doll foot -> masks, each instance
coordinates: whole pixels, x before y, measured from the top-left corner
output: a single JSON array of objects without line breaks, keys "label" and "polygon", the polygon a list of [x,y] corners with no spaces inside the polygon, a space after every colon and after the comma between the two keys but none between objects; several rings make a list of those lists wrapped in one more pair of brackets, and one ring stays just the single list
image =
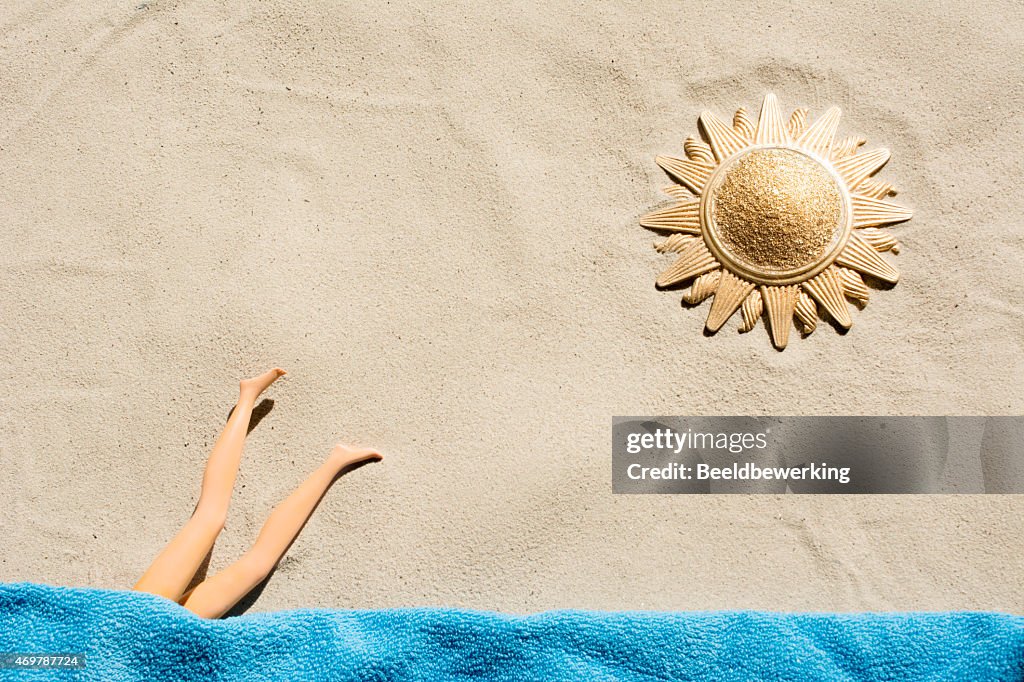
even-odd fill
[{"label": "doll foot", "polygon": [[249,395],[254,398],[258,396],[275,381],[282,376],[286,374],[285,370],[278,368],[274,368],[258,376],[240,381],[240,392],[244,395]]},{"label": "doll foot", "polygon": [[338,443],[332,451],[330,457],[331,461],[336,465],[339,470],[351,465],[369,461],[379,461],[383,459],[383,456],[375,450],[367,448],[352,448]]}]

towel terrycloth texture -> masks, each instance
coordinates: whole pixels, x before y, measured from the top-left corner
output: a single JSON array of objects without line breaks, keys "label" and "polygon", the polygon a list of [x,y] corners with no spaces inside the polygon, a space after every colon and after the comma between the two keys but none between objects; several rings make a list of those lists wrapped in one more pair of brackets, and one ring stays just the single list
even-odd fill
[{"label": "towel terrycloth texture", "polygon": [[249,615],[217,621],[200,619],[169,600],[142,593],[22,584],[0,584],[0,653],[85,653],[86,668],[73,671],[0,671],[1,679],[196,680],[762,680],[1024,680],[1024,618],[1000,614],[968,613],[867,614],[860,615],[759,613],[755,612],[659,613],[552,612],[526,616],[431,608],[368,611],[308,610]]}]

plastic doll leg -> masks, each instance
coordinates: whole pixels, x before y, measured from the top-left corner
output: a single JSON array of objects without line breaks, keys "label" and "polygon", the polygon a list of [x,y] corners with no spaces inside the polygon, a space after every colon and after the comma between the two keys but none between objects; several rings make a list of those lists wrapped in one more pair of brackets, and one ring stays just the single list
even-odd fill
[{"label": "plastic doll leg", "polygon": [[135,586],[135,590],[150,592],[175,600],[180,598],[209,552],[224,524],[253,408],[259,395],[285,372],[275,368],[261,375],[241,381],[239,399],[215,445],[208,459],[202,482],[200,497],[194,513],[175,537],[167,544]]},{"label": "plastic doll leg", "polygon": [[329,487],[345,468],[358,463],[383,458],[376,451],[368,449],[351,449],[340,445],[335,447],[328,459],[288,497],[273,510],[260,532],[252,548],[236,562],[224,570],[199,584],[182,602],[185,607],[202,617],[217,618],[223,615],[270,574],[297,536]]}]

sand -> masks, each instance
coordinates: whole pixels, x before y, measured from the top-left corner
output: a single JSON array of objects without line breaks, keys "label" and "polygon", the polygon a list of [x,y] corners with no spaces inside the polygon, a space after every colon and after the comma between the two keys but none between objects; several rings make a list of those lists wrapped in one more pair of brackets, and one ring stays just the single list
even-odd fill
[{"label": "sand", "polygon": [[[0,255],[0,476],[0,579],[127,589],[192,511],[206,455],[236,396],[238,379],[278,364],[290,373],[268,392],[274,406],[250,435],[227,528],[217,544],[210,571],[226,566],[249,546],[268,511],[340,441],[380,447],[387,459],[344,478],[332,489],[252,609],[445,605],[527,612],[555,608],[852,610],[991,609],[1024,614],[1024,498],[1009,496],[833,497],[611,495],[611,415],[674,414],[1020,414],[1024,406],[1022,127],[1019,46],[1024,10],[1019,2],[758,4],[728,11],[695,3],[435,3],[133,2],[5,3],[0,10],[0,221],[5,239]],[[892,291],[877,291],[844,337],[827,325],[779,354],[762,328],[740,336],[735,318],[713,339],[701,335],[707,308],[690,309],[652,284],[667,262],[637,218],[666,200],[655,154],[678,153],[704,107],[728,117],[738,106],[755,107],[770,88],[789,109],[843,107],[840,135],[859,134],[894,152],[884,174],[916,216],[896,233],[906,248],[893,260],[904,278]]]}]

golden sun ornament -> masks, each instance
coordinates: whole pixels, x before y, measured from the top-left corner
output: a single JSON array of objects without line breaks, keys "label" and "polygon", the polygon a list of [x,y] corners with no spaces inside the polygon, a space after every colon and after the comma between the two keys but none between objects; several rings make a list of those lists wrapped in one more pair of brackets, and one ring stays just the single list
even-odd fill
[{"label": "golden sun ornament", "polygon": [[863,307],[870,295],[861,274],[894,285],[900,275],[878,252],[899,252],[899,242],[880,227],[911,219],[911,211],[884,199],[897,193],[891,185],[871,178],[889,159],[887,149],[858,152],[865,141],[857,137],[835,140],[841,110],[833,106],[811,125],[806,126],[807,109],[798,109],[785,121],[773,93],[765,96],[756,125],[743,108],[736,112],[732,126],[706,111],[698,118],[706,143],[692,136],[684,142],[686,158],[659,156],[655,161],[678,183],[665,191],[679,201],[676,205],[643,216],[641,226],[671,234],[655,247],[661,253],[678,253],[677,261],[656,279],[659,289],[692,281],[683,299],[693,305],[713,296],[705,328],[716,333],[739,308],[742,313],[741,332],[751,331],[765,311],[772,342],[780,350],[785,348],[794,319],[803,335],[811,334],[826,315],[844,330],[853,325],[846,298]]}]

